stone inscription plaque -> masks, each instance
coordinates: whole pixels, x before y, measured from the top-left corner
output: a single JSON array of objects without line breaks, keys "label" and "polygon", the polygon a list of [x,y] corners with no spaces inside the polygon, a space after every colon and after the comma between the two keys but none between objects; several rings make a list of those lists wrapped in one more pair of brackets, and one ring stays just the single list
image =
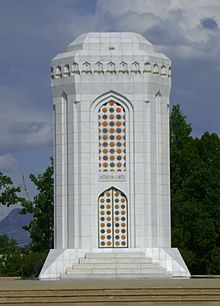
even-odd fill
[{"label": "stone inscription plaque", "polygon": [[109,174],[108,173],[104,174],[99,174],[99,181],[126,181],[126,176],[125,174],[113,173]]}]

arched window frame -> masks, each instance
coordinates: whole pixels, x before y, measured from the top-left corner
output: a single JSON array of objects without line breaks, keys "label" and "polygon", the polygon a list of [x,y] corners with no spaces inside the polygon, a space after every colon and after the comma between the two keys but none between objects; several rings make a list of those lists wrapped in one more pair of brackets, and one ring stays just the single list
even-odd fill
[{"label": "arched window frame", "polygon": [[101,62],[97,62],[95,65],[95,69],[94,72],[97,73],[104,73],[103,68],[103,64]]},{"label": "arched window frame", "polygon": [[99,153],[99,172],[126,172],[126,116],[126,112],[124,106],[117,102],[113,99],[108,101],[99,107],[98,112],[98,119]]},{"label": "arched window frame", "polygon": [[83,68],[82,72],[85,73],[89,74],[92,73],[91,68],[91,64],[89,62],[85,62],[84,64],[83,62]]},{"label": "arched window frame", "polygon": [[72,65],[71,73],[74,74],[79,74],[79,65],[75,62],[73,62]]},{"label": "arched window frame", "polygon": [[70,71],[69,66],[67,63],[64,67],[63,74],[64,77],[66,77],[70,75]]},{"label": "arched window frame", "polygon": [[115,64],[116,63],[110,62],[107,64],[107,68],[106,72],[109,73],[116,73],[116,69]]},{"label": "arched window frame", "polygon": [[60,78],[62,76],[62,72],[61,67],[59,64],[55,69],[55,78]]},{"label": "arched window frame", "polygon": [[119,72],[122,73],[128,73],[128,67],[127,63],[123,61],[123,62],[120,63],[120,68]]}]

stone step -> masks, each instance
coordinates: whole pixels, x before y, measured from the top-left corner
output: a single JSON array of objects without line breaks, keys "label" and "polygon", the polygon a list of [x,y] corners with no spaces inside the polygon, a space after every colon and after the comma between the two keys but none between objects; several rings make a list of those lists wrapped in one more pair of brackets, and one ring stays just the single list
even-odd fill
[{"label": "stone step", "polygon": [[[127,257],[129,258],[122,257],[118,257],[117,259],[117,263],[152,263],[152,259],[151,258],[143,257]],[[115,263],[116,261],[116,259],[114,258],[89,258],[85,257],[87,258],[80,258],[79,261],[80,265],[82,263]]]},{"label": "stone step", "polygon": [[90,253],[86,253],[86,258],[91,259],[102,258],[106,259],[107,258],[134,258],[132,257],[138,258],[142,257],[145,258],[145,253],[143,252],[99,252],[92,252]]},{"label": "stone step", "polygon": [[171,274],[167,273],[166,269],[162,268],[158,263],[153,263],[151,258],[146,258],[143,252],[95,252],[93,253],[86,253],[85,258],[80,258],[79,263],[75,263],[70,267],[66,268],[66,274],[61,276],[62,279],[92,278],[115,279],[126,279],[126,278],[130,279],[155,278],[170,278]]},{"label": "stone step", "polygon": [[76,280],[71,281],[66,278],[69,281],[39,281],[25,280],[11,281],[4,285],[5,281],[0,283],[0,305],[17,306],[23,305],[40,306],[46,306],[50,305],[57,306],[69,305],[82,306],[102,306],[106,305],[117,306],[148,306],[146,305],[171,306],[184,305],[205,306],[220,305],[220,300],[219,279],[213,280],[208,279],[198,280],[189,280],[185,281],[181,280],[148,280],[138,281],[114,280],[110,281],[102,279],[95,282],[91,279],[87,281],[84,278],[80,283]]},{"label": "stone step", "polygon": [[134,269],[130,268],[116,268],[118,269],[110,268],[100,268],[94,267],[96,268],[90,268],[84,269],[80,267],[72,269],[73,268],[67,268],[66,273],[67,274],[130,274],[128,273],[135,274],[149,274],[166,273],[166,270],[159,267],[158,268],[146,269],[139,268]]},{"label": "stone step", "polygon": [[119,262],[114,262],[108,263],[110,262],[103,263],[97,262],[95,263],[86,262],[78,264],[73,264],[72,267],[72,269],[78,268],[79,267],[83,269],[94,268],[98,268],[102,269],[111,268],[116,269],[120,268],[129,269],[129,268],[136,269],[140,268],[142,269],[146,268],[149,269],[160,268],[160,266],[156,263],[152,263],[148,262],[148,263],[141,262],[137,263],[131,262],[130,263],[124,262],[125,263]]},{"label": "stone step", "polygon": [[143,279],[147,279],[151,278],[153,279],[157,278],[162,279],[172,278],[172,275],[171,275],[167,273],[146,273],[148,274],[140,273],[132,273],[134,274],[128,273],[112,273],[106,272],[105,274],[101,273],[82,273],[76,274],[78,273],[70,274],[65,274],[61,275],[61,279],[107,279],[139,279],[139,280]]}]

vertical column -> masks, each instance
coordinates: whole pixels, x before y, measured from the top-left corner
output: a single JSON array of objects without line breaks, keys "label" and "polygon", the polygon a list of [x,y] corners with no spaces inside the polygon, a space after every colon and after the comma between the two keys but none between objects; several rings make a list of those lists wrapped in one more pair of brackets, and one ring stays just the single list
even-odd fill
[{"label": "vertical column", "polygon": [[56,134],[57,136],[56,129],[56,102],[54,98],[53,105],[53,144],[53,149],[54,167],[54,248],[58,248],[59,247],[58,244],[57,225],[58,227],[57,220],[57,199],[56,195],[57,187],[57,179],[56,172],[57,174],[56,167],[56,161],[57,149]]},{"label": "vertical column", "polygon": [[158,161],[157,150],[158,134],[157,136],[158,131],[157,120],[158,120],[157,113],[157,108],[158,110],[157,104],[156,97],[152,95],[152,102],[150,105],[150,132],[151,136],[150,149],[151,174],[150,175],[151,179],[150,183],[151,191],[151,217],[152,243],[151,247],[158,247],[158,239],[159,235],[158,230],[158,195],[157,197],[158,191]]},{"label": "vertical column", "polygon": [[161,148],[162,152],[161,159],[161,182],[160,191],[161,195],[160,196],[161,200],[160,207],[160,223],[161,227],[160,246],[165,247],[170,247],[171,243],[170,222],[170,181],[169,158],[169,103],[169,98],[163,98],[161,105],[162,111],[161,126]]},{"label": "vertical column", "polygon": [[72,95],[68,95],[67,106],[68,111],[67,114],[67,140],[68,144],[67,151],[67,161],[68,184],[67,188],[68,196],[67,217],[67,228],[68,236],[67,247],[70,248],[74,248],[74,195],[75,191],[74,180],[74,169],[75,171],[74,164],[74,130],[73,113],[74,109],[73,106],[73,102],[74,96]]},{"label": "vertical column", "polygon": [[76,100],[76,95],[68,95],[68,129],[67,133],[68,149],[67,169],[68,181],[67,190],[68,194],[67,217],[67,230],[68,234],[67,236],[68,240],[67,244],[67,248],[80,248],[81,238],[81,211],[80,213],[81,207],[81,139],[80,126],[81,122],[80,115],[80,102]]},{"label": "vertical column", "polygon": [[157,163],[156,169],[157,169],[156,173],[157,181],[157,185],[156,189],[157,191],[156,195],[157,201],[157,214],[158,242],[160,247],[160,243],[159,243],[161,235],[162,234],[160,230],[161,228],[161,210],[160,212],[161,204],[161,192],[162,176],[161,169],[163,152],[162,151],[162,139],[161,135],[162,131],[162,127],[161,100],[161,95],[159,91],[156,96],[156,147],[156,165]]},{"label": "vertical column", "polygon": [[74,144],[73,142],[74,150],[73,160],[74,176],[74,194],[73,201],[72,205],[74,205],[73,232],[74,230],[74,248],[78,249],[81,248],[81,213],[81,194],[82,190],[81,169],[81,110],[80,112],[81,105],[79,101],[75,101],[73,107],[73,120],[74,140]]},{"label": "vertical column", "polygon": [[167,103],[163,104],[165,105],[165,118],[166,130],[165,128],[166,133],[165,137],[165,141],[164,145],[167,152],[167,160],[166,169],[167,179],[166,198],[166,207],[167,215],[166,213],[167,223],[167,230],[168,234],[165,244],[166,242],[166,247],[171,247],[171,217],[170,210],[171,212],[170,205],[170,200],[171,202],[170,195],[170,135],[169,116],[169,97],[167,100]]},{"label": "vertical column", "polygon": [[62,248],[67,248],[67,234],[68,236],[67,229],[67,210],[68,200],[67,196],[68,192],[68,169],[67,165],[68,161],[67,162],[68,157],[67,150],[68,146],[67,137],[67,112],[68,114],[67,105],[67,98],[64,94],[61,98],[61,173],[62,179],[61,183],[62,205]]},{"label": "vertical column", "polygon": [[152,102],[148,101],[145,101],[144,106],[144,153],[145,159],[144,168],[144,182],[145,186],[144,199],[143,203],[146,205],[144,205],[145,227],[145,246],[143,247],[151,247],[152,241],[152,212],[151,201],[152,203],[151,194],[151,126],[150,122],[151,118],[151,106]]},{"label": "vertical column", "polygon": [[65,248],[67,239],[67,226],[66,222],[67,210],[67,100],[65,95],[53,99],[55,108],[54,115],[54,153],[55,158],[54,162],[55,176],[55,222],[54,228],[55,242],[55,248]]}]

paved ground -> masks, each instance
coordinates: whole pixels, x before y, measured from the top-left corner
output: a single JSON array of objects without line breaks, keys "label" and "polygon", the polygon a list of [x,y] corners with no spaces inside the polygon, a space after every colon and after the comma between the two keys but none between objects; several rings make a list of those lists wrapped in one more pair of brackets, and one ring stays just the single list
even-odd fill
[{"label": "paved ground", "polygon": [[16,279],[0,278],[0,290],[18,290],[29,289],[33,290],[46,289],[100,289],[131,288],[220,288],[220,278],[212,279],[209,278],[205,279],[187,279],[155,280],[61,280],[50,280],[52,281],[44,280],[24,280]]}]

